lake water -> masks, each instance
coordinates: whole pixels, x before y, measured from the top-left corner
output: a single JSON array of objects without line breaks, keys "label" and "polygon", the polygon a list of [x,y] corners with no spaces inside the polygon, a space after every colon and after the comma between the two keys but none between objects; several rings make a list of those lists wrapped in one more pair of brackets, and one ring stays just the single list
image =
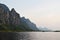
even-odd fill
[{"label": "lake water", "polygon": [[0,40],[60,40],[60,32],[16,32],[18,33],[12,32],[3,32],[1,33],[0,31]]},{"label": "lake water", "polygon": [[20,32],[19,35],[18,39],[19,37],[19,40],[60,40],[60,32]]}]

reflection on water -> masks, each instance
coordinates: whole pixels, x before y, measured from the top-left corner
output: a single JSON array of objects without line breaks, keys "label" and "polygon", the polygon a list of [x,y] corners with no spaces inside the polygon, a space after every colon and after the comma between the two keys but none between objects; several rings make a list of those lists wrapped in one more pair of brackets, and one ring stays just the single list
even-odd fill
[{"label": "reflection on water", "polygon": [[15,32],[17,33],[13,32],[0,32],[0,40],[60,40],[60,32]]},{"label": "reflection on water", "polygon": [[28,37],[30,37],[28,32],[19,32],[21,33],[17,33],[19,34],[18,37],[19,40],[30,40],[30,38]]},{"label": "reflection on water", "polygon": [[[60,33],[58,32],[22,32],[18,33],[21,34],[22,38],[19,39],[21,40],[60,40]],[[23,35],[23,36],[22,37],[22,35]]]},{"label": "reflection on water", "polygon": [[8,32],[0,32],[0,40],[17,40],[16,36],[18,36],[16,34],[18,33]]}]

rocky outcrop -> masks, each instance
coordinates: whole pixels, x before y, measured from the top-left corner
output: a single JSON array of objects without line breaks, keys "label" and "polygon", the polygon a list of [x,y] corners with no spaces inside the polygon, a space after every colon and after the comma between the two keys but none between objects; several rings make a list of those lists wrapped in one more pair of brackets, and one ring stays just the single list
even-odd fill
[{"label": "rocky outcrop", "polygon": [[20,23],[20,17],[18,13],[16,12],[14,8],[12,8],[11,12],[8,7],[5,5],[0,3],[0,24],[6,24],[19,25]]},{"label": "rocky outcrop", "polygon": [[19,25],[20,23],[20,17],[18,13],[16,12],[14,8],[13,7],[10,13],[10,20],[11,24],[15,25]]}]

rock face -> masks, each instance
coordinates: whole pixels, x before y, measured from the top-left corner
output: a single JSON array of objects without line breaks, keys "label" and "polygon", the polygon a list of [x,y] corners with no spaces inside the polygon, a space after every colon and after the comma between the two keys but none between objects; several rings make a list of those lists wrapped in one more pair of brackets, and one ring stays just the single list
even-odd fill
[{"label": "rock face", "polygon": [[16,12],[14,8],[13,7],[10,13],[10,18],[11,24],[15,25],[19,25],[20,23],[20,17],[18,13]]},{"label": "rock face", "polygon": [[[27,19],[24,17],[22,17],[21,20],[21,22],[25,24],[26,26],[27,24],[26,28],[30,27],[29,28],[34,30],[38,30],[39,29],[35,26],[37,25],[33,23],[28,19]],[[27,27],[27,26],[28,26],[29,27]]]},{"label": "rock face", "polygon": [[[25,19],[25,17],[23,17],[21,18],[17,12],[16,12],[14,8],[12,8],[10,12],[9,8],[5,5],[0,3],[0,28],[1,30],[4,29],[17,30],[21,30],[19,31],[23,30],[23,31],[27,30],[25,31],[30,30],[28,31],[33,30],[38,30],[35,24],[30,21],[29,19]],[[6,27],[5,23],[6,24],[8,24],[6,25],[10,27]],[[3,26],[1,26],[2,24]],[[3,25],[3,24],[4,24],[5,25]],[[12,26],[12,27],[11,28],[11,26]]]},{"label": "rock face", "polygon": [[19,25],[20,23],[20,17],[18,13],[16,12],[14,8],[12,8],[11,12],[8,7],[5,5],[0,3],[0,24],[8,24]]},{"label": "rock face", "polygon": [[9,24],[9,10],[7,6],[3,4],[0,4],[0,24]]}]

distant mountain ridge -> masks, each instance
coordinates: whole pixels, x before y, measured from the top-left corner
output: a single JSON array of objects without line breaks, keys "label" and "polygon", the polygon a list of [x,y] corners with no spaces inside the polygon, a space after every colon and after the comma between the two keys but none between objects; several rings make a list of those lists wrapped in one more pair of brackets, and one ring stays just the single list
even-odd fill
[{"label": "distant mountain ridge", "polygon": [[41,31],[46,32],[51,32],[53,30],[51,30],[46,27],[39,26],[41,27],[37,28]]}]

